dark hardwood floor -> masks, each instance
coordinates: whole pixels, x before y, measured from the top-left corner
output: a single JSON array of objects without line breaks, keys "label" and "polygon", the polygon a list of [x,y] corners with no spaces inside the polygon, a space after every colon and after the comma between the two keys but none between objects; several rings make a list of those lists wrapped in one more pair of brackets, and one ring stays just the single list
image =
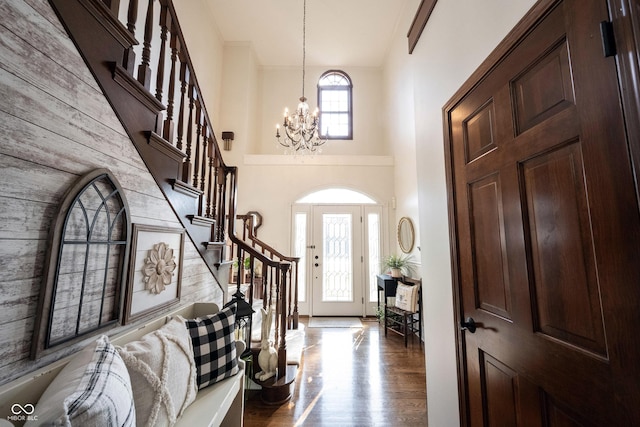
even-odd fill
[{"label": "dark hardwood floor", "polygon": [[[262,403],[258,390],[248,390],[245,405],[244,425],[248,427],[259,426],[329,426],[333,427],[406,426],[427,426],[425,366],[424,351],[417,337],[410,339],[406,349],[402,337],[390,331],[385,339],[383,326],[374,321],[362,321],[363,329],[333,328],[306,328],[305,345],[301,369],[297,376],[295,389],[291,401],[279,406],[270,406]],[[308,319],[304,318],[300,321],[306,325]]]}]

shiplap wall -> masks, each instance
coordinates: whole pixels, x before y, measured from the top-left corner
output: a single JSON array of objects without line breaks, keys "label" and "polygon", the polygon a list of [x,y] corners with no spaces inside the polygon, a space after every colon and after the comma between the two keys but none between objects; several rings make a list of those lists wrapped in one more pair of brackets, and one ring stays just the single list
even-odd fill
[{"label": "shiplap wall", "polygon": [[[154,181],[70,39],[46,0],[13,0],[0,2],[0,385],[76,350],[81,344],[44,357],[36,362],[30,360],[29,355],[38,296],[42,282],[43,264],[47,249],[50,228],[60,201],[67,190],[78,178],[94,168],[105,167],[110,169],[122,185],[130,206],[133,223],[180,227],[179,222]],[[221,303],[222,293],[191,241],[186,239],[183,266],[182,303],[210,300]]]}]

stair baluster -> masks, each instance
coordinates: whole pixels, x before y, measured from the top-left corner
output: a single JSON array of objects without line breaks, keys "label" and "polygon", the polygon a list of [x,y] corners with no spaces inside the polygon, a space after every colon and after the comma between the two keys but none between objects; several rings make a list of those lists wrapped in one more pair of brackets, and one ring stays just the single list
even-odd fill
[{"label": "stair baluster", "polygon": [[[138,9],[138,0],[131,0],[127,12],[127,24],[126,26],[128,30],[135,40],[135,33]],[[135,64],[135,54],[133,46],[129,46],[125,51],[123,59],[122,66],[132,75],[134,74]],[[115,12],[117,16],[117,11],[115,11]]]},{"label": "stair baluster", "polygon": [[[178,41],[177,34],[174,30],[173,23],[171,26],[171,42],[170,40],[171,55],[170,60],[171,62],[168,91],[168,98],[166,116],[163,127],[163,137],[170,143],[174,143],[174,119],[173,121],[174,111],[175,83],[176,79],[176,65],[178,54]],[[181,149],[181,146],[176,148]]]},{"label": "stair baluster", "polygon": [[153,33],[154,0],[149,0],[145,22],[144,38],[142,54],[142,61],[138,69],[138,81],[148,90],[150,89],[151,73],[150,63],[151,49],[151,44]]},{"label": "stair baluster", "polygon": [[188,184],[191,183],[191,162],[192,146],[193,124],[194,109],[195,105],[194,94],[194,87],[191,81],[191,77],[189,73],[188,95],[189,101],[189,108],[187,125],[186,144],[186,157],[183,164],[182,177],[182,181]]},{"label": "stair baluster", "polygon": [[177,136],[176,146],[179,150],[183,150],[184,125],[185,103],[185,96],[187,88],[188,73],[187,72],[187,65],[183,58],[182,54],[179,55],[180,63],[180,98],[178,119]]},{"label": "stair baluster", "polygon": [[155,96],[158,101],[162,102],[163,94],[164,74],[166,50],[166,43],[168,39],[168,28],[170,20],[166,0],[161,0],[160,5],[161,6],[160,13],[160,50],[156,75],[156,91]]}]

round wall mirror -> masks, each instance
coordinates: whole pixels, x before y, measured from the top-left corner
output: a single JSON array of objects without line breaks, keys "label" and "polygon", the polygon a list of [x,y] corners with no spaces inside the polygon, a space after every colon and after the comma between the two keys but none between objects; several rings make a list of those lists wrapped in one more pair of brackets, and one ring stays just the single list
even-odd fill
[{"label": "round wall mirror", "polygon": [[410,218],[406,217],[402,217],[399,221],[397,233],[398,235],[398,242],[401,250],[405,253],[410,253],[413,249],[415,241],[415,233],[413,224]]}]

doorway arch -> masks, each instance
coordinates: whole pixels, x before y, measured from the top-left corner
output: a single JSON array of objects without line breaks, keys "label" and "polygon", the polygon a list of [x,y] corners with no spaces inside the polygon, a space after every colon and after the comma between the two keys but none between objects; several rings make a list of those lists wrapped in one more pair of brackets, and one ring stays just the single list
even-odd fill
[{"label": "doorway arch", "polygon": [[342,187],[332,187],[314,191],[296,200],[295,204],[377,204],[377,201],[365,194],[359,191]]},{"label": "doorway arch", "polygon": [[[300,258],[299,308],[301,314],[316,315],[353,315],[362,316],[375,315],[375,306],[377,302],[377,293],[376,276],[379,272],[386,218],[383,205],[368,195],[357,190],[343,187],[329,187],[312,191],[296,199],[292,206],[292,246],[295,256]],[[349,265],[344,271],[328,272],[329,264],[334,263],[339,255],[328,251],[329,246],[325,244],[327,239],[333,239],[333,248],[339,247],[350,249],[343,254],[342,265]],[[349,240],[335,242],[336,236],[328,237],[333,227],[341,227],[343,233],[348,229],[348,233],[339,237]],[[335,284],[327,285],[327,277],[341,277],[339,286]],[[350,309],[340,310],[336,307],[346,307],[348,301],[351,305]],[[326,286],[332,287],[330,293],[326,294]],[[348,282],[353,288],[346,286]]]}]

